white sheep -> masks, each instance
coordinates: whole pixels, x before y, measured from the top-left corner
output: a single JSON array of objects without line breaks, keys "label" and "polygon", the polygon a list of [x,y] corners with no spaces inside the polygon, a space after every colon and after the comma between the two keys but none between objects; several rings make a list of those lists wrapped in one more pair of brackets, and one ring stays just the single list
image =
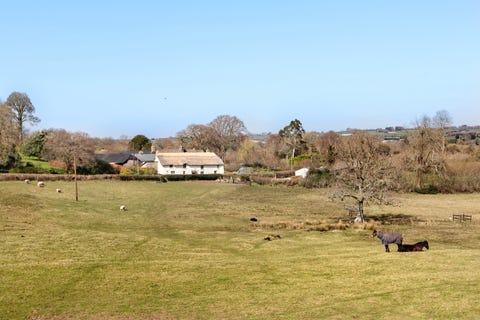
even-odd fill
[{"label": "white sheep", "polygon": [[29,179],[25,179],[24,181],[27,185],[28,183],[29,185],[30,181]]},{"label": "white sheep", "polygon": [[38,187],[44,187],[45,185],[46,184],[42,181],[39,181],[37,184]]},{"label": "white sheep", "polygon": [[127,209],[125,205],[121,205],[120,207],[120,211],[127,211]]},{"label": "white sheep", "polygon": [[57,188],[56,191],[57,193],[61,193],[63,191],[61,189]]}]

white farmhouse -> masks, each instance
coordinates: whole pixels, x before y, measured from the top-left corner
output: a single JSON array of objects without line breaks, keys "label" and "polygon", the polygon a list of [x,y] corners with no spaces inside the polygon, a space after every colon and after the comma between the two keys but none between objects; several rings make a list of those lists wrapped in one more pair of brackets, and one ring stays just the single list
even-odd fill
[{"label": "white farmhouse", "polygon": [[184,152],[168,153],[156,152],[155,161],[158,165],[158,174],[163,175],[179,175],[202,174],[224,174],[224,163],[215,153],[209,152]]}]

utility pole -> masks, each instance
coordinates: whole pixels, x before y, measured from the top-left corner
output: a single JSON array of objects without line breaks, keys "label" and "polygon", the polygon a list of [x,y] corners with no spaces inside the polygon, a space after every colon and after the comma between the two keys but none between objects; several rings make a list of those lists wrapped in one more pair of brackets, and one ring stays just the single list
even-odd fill
[{"label": "utility pole", "polygon": [[75,192],[75,200],[78,201],[78,192],[77,175],[77,159],[76,152],[74,152],[74,174]]}]

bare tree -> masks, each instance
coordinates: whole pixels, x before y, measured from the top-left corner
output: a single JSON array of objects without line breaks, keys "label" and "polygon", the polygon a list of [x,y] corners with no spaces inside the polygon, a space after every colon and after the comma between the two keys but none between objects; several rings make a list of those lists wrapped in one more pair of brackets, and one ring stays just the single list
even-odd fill
[{"label": "bare tree", "polygon": [[210,122],[208,126],[214,129],[217,136],[216,142],[217,140],[218,144],[216,147],[219,156],[224,160],[227,151],[232,150],[237,150],[246,132],[246,128],[244,124],[240,119],[235,116],[225,115],[220,115]]},{"label": "bare tree", "polygon": [[35,111],[35,108],[26,93],[14,92],[8,96],[6,103],[7,107],[11,110],[14,116],[14,124],[15,122],[18,138],[18,145],[23,145],[23,140],[25,127],[25,123],[29,123],[33,125],[41,121],[40,119],[34,115]]},{"label": "bare tree", "polygon": [[319,136],[317,140],[317,147],[322,164],[327,166],[331,166],[335,163],[337,156],[337,150],[341,140],[341,136],[339,134],[332,131],[326,133]]},{"label": "bare tree", "polygon": [[0,102],[0,168],[4,169],[8,169],[16,165],[20,159],[17,149],[15,146],[16,137],[15,131],[15,127],[13,118],[13,114],[9,108],[4,104]]},{"label": "bare tree", "polygon": [[177,137],[181,142],[183,148],[190,149],[195,149],[205,151],[209,150],[214,151],[219,143],[218,138],[214,129],[206,125],[202,125],[192,124],[185,129],[177,133]]},{"label": "bare tree", "polygon": [[94,161],[94,140],[90,138],[87,134],[78,132],[74,133],[70,133],[63,129],[50,129],[48,132],[44,147],[44,158],[48,160],[57,160],[62,161],[65,165],[66,170],[74,173],[75,189],[75,200],[78,201],[77,169],[78,166]]},{"label": "bare tree", "polygon": [[424,184],[424,176],[429,173],[433,173],[437,175],[442,175],[446,170],[446,166],[443,152],[442,151],[444,143],[444,131],[433,128],[432,121],[429,117],[425,116],[418,120],[417,122],[415,130],[407,137],[406,144],[410,150],[405,153],[405,160],[406,166],[415,172],[415,189],[422,189]]},{"label": "bare tree", "polygon": [[446,131],[452,124],[452,119],[449,113],[445,110],[441,110],[436,113],[432,120],[433,126],[439,130],[441,135],[441,150],[442,154],[445,154],[446,146]]},{"label": "bare tree", "polygon": [[262,156],[264,152],[263,151],[261,146],[253,141],[249,138],[245,138],[241,143],[238,153],[239,158],[244,164],[248,164],[252,165],[256,163],[258,164],[262,163],[263,165],[264,160]]},{"label": "bare tree", "polygon": [[221,115],[216,118],[207,125],[200,125],[196,124],[190,125],[184,130],[180,131],[177,135],[177,137],[181,142],[184,148],[201,150],[206,151],[208,150],[217,153],[224,161],[227,151],[232,150],[234,151],[238,149],[245,133],[246,129],[242,121],[235,116]]},{"label": "bare tree", "polygon": [[74,166],[88,163],[94,159],[94,149],[93,140],[85,133],[78,132],[74,133],[69,132],[63,129],[50,129],[48,132],[44,147],[44,158],[48,160],[57,160],[63,162],[67,171],[71,171],[75,169]]},{"label": "bare tree", "polygon": [[281,167],[284,163],[280,160],[285,156],[282,149],[283,143],[282,138],[277,134],[270,134],[265,144],[264,150],[264,154],[265,162],[270,168],[277,168]]},{"label": "bare tree", "polygon": [[347,198],[353,199],[358,208],[358,217],[362,223],[364,220],[364,205],[371,203],[389,203],[385,196],[387,191],[393,184],[393,167],[390,163],[389,147],[384,145],[379,140],[368,133],[363,131],[356,131],[349,137],[345,137],[338,146],[338,158],[340,167],[336,170],[338,187],[333,197],[338,197],[343,200]]},{"label": "bare tree", "polygon": [[158,138],[152,141],[152,151],[161,150],[179,150],[180,148],[180,144],[179,139],[178,139],[170,137],[168,138]]},{"label": "bare tree", "polygon": [[3,103],[0,103],[0,147],[10,147],[15,143],[14,116],[13,112]]}]

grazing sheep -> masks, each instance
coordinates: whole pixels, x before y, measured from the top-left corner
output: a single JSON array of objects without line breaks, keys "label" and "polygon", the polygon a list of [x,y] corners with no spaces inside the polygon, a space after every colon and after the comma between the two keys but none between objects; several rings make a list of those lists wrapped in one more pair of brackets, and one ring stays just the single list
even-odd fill
[{"label": "grazing sheep", "polygon": [[120,211],[126,211],[127,209],[125,205],[121,205],[120,207]]},{"label": "grazing sheep", "polygon": [[39,181],[37,184],[38,187],[44,187],[45,185],[46,184],[42,181]]},{"label": "grazing sheep", "polygon": [[57,188],[56,191],[57,193],[61,193],[63,191],[61,189]]},{"label": "grazing sheep", "polygon": [[29,179],[25,179],[24,181],[26,184],[30,184],[30,180]]}]

